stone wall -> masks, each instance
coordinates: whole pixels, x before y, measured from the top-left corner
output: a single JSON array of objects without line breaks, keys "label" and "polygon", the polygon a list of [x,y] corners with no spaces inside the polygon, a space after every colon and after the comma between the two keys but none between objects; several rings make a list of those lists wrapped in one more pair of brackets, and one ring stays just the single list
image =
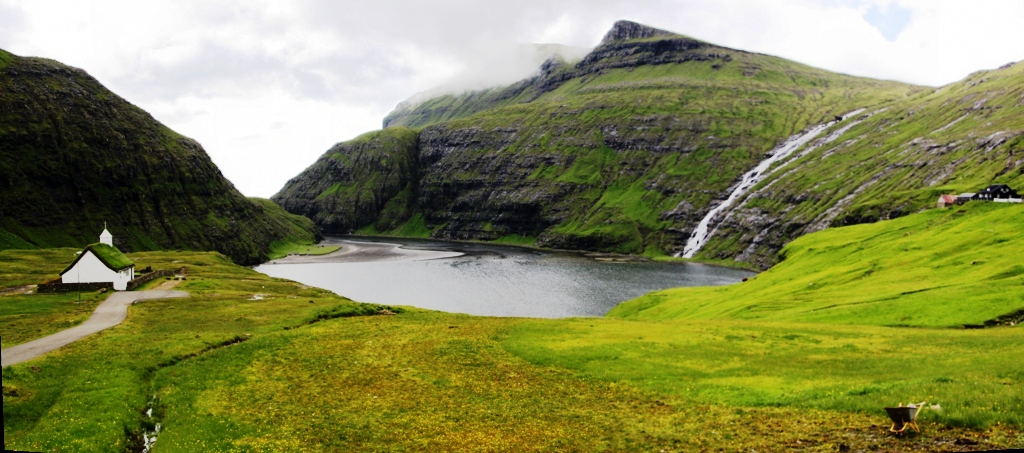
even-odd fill
[{"label": "stone wall", "polygon": [[60,279],[56,279],[49,282],[38,285],[36,293],[57,293],[81,291],[89,292],[104,289],[113,290],[113,282],[72,283],[62,283]]},{"label": "stone wall", "polygon": [[175,274],[175,272],[171,270],[160,270],[158,271],[150,272],[134,279],[128,282],[126,290],[131,291],[145,283],[161,277],[171,276]]}]

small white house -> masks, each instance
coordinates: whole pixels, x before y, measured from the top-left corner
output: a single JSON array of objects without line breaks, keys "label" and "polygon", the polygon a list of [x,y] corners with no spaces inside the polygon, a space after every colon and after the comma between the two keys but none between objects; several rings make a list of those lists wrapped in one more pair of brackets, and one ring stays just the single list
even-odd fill
[{"label": "small white house", "polygon": [[100,237],[100,242],[87,246],[61,274],[61,283],[112,283],[115,290],[126,290],[128,282],[135,278],[134,271],[134,262],[126,256],[112,244],[112,236],[105,228]]}]

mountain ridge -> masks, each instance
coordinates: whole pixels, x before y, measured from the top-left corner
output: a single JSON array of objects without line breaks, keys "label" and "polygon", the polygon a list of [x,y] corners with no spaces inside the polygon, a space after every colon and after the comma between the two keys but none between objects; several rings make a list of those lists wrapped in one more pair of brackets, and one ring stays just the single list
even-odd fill
[{"label": "mountain ridge", "polygon": [[241,264],[256,264],[265,260],[274,241],[314,241],[318,236],[311,222],[290,218],[290,214],[275,212],[245,198],[221,173],[198,143],[171,130],[142,110],[111,92],[86,72],[48,59],[16,56],[5,51],[0,52],[0,160],[0,248],[83,246],[93,242],[106,221],[120,248],[127,251],[167,249],[219,250]]},{"label": "mountain ridge", "polygon": [[[869,105],[885,105],[926,89],[915,86],[832,73],[776,57],[730,49],[679,35],[621,23],[608,33],[612,38],[575,64],[547,62],[538,75],[509,86],[424,102],[403,116],[389,115],[382,131],[370,132],[360,140],[386,137],[395,126],[411,127],[418,140],[400,155],[416,159],[416,171],[363,176],[358,182],[339,175],[356,175],[359,167],[329,169],[317,163],[295,177],[273,199],[290,212],[311,216],[325,233],[414,234],[445,239],[511,240],[549,247],[664,255],[677,253],[698,221],[744,172],[755,166],[775,145],[804,129]],[[356,216],[331,209],[359,192],[364,206],[391,206],[382,225],[372,220],[383,214],[384,208],[370,208]],[[398,182],[386,188],[372,183],[389,177]],[[398,156],[383,148],[373,160]],[[356,223],[337,222],[345,216],[364,220]],[[369,157],[374,150],[362,147],[358,153]]]},{"label": "mountain ridge", "polygon": [[599,46],[611,44],[616,41],[624,41],[649,38],[659,36],[683,36],[676,33],[666,31],[628,20],[619,20],[614,23],[612,27],[604,36],[600,42]]}]

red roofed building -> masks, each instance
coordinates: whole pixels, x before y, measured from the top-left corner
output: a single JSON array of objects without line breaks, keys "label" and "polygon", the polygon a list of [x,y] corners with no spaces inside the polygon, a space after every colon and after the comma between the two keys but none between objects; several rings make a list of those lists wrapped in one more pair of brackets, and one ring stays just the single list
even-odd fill
[{"label": "red roofed building", "polygon": [[958,197],[955,195],[941,195],[938,200],[937,205],[938,208],[941,208],[953,206],[958,203],[957,202]]}]

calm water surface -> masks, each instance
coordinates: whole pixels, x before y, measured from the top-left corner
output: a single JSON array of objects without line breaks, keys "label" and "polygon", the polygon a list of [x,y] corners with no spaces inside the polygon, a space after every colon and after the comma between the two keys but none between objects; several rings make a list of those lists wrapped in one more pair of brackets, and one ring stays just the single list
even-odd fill
[{"label": "calm water surface", "polygon": [[349,251],[320,257],[292,257],[255,267],[259,272],[330,290],[354,300],[392,305],[409,305],[429,309],[477,315],[535,317],[550,318],[603,315],[619,303],[653,291],[672,287],[718,285],[734,283],[754,273],[692,263],[608,262],[573,253],[540,251],[515,247],[422,240],[329,237],[323,243],[346,246]]}]

